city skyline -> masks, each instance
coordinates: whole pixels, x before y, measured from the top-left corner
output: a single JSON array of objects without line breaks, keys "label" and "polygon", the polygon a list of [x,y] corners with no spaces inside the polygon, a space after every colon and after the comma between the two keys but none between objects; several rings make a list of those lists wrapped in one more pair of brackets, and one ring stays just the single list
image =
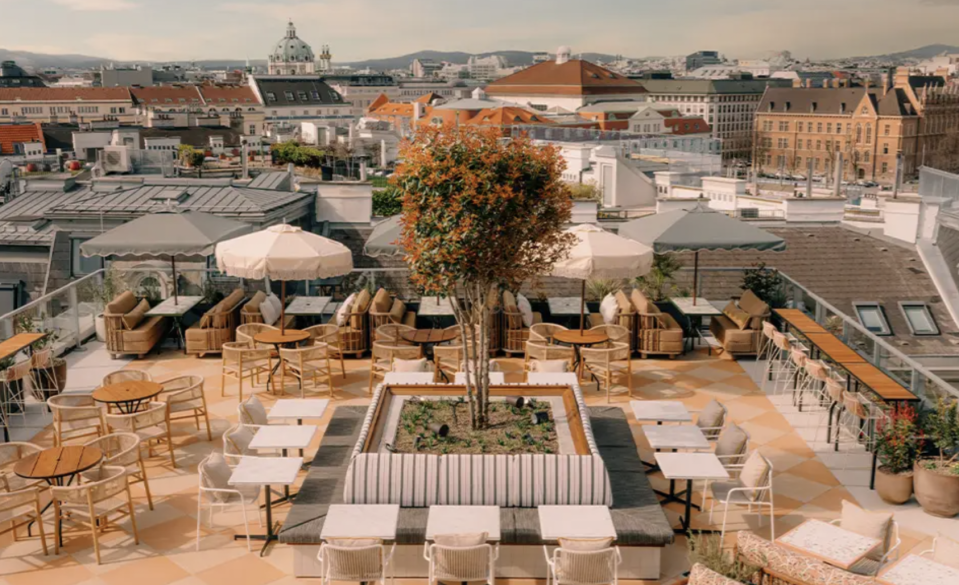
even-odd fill
[{"label": "city skyline", "polygon": [[[37,0],[33,3],[0,0],[0,48],[51,54],[81,54],[121,61],[182,61],[210,59],[263,59],[283,32],[287,19],[294,19],[300,38],[314,46],[331,45],[336,62],[392,57],[429,49],[479,53],[497,50],[552,50],[559,45],[570,45],[575,51],[641,56],[678,55],[709,48],[735,58],[757,58],[769,51],[790,50],[795,57],[819,59],[892,53],[935,43],[959,44],[959,33],[952,24],[959,15],[958,0],[923,0],[908,6],[892,0],[845,0],[841,5],[827,0],[810,0],[800,5],[780,0],[723,0],[675,0],[666,6],[646,1],[604,0],[587,11],[571,0],[529,0],[521,4],[492,0],[480,4],[460,1],[408,0],[399,7],[374,0],[279,1],[266,4],[247,1],[214,2],[200,5],[182,0]],[[39,7],[44,9],[42,35],[29,24],[38,22]]]}]

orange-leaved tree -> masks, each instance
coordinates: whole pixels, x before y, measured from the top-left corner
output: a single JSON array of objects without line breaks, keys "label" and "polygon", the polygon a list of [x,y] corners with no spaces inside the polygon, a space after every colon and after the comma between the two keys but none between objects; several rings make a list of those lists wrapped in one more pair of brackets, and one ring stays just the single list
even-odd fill
[{"label": "orange-leaved tree", "polygon": [[572,205],[569,189],[560,177],[565,165],[556,148],[537,146],[524,136],[505,139],[497,129],[460,126],[427,126],[419,129],[400,146],[401,164],[391,180],[402,196],[402,239],[413,284],[425,294],[449,297],[460,331],[460,339],[467,356],[464,364],[471,421],[474,428],[484,428],[488,421],[490,323],[502,289],[516,290],[524,281],[549,272],[555,262],[566,257],[573,238],[563,233],[563,226],[570,221]]}]

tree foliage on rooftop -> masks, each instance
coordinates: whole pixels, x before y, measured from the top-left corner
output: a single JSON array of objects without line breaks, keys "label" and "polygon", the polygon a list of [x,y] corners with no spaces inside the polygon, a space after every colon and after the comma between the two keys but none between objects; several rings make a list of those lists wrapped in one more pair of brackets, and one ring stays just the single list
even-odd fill
[{"label": "tree foliage on rooftop", "polygon": [[450,297],[467,355],[465,367],[471,422],[476,429],[485,427],[488,420],[489,364],[489,325],[502,288],[517,290],[523,282],[548,273],[557,261],[566,257],[573,242],[572,236],[563,233],[563,226],[570,221],[572,204],[569,188],[560,178],[565,165],[556,148],[535,146],[526,136],[502,142],[499,130],[490,128],[425,126],[400,145],[402,164],[390,180],[403,197],[402,241],[411,273],[410,279],[423,293]]},{"label": "tree foliage on rooftop", "polygon": [[277,163],[282,164],[287,164],[291,163],[297,166],[316,168],[320,167],[327,157],[327,152],[319,148],[301,145],[295,141],[288,141],[273,147],[273,152]]}]

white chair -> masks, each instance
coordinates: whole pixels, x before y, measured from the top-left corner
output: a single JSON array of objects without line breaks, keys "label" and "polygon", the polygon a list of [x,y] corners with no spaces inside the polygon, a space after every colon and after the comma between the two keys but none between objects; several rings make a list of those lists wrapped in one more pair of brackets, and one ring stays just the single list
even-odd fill
[{"label": "white chair", "polygon": [[755,450],[743,465],[731,465],[725,466],[732,474],[738,469],[738,476],[726,481],[712,482],[709,487],[713,500],[710,510],[709,523],[711,524],[717,501],[723,505],[723,520],[720,541],[724,537],[730,508],[732,505],[746,506],[751,514],[753,505],[758,507],[760,524],[762,524],[762,507],[769,507],[771,536],[770,540],[775,540],[773,482],[773,468],[771,462]]},{"label": "white chair", "polygon": [[52,347],[47,347],[39,350],[34,350],[30,358],[31,368],[31,392],[37,401],[45,404],[48,398],[60,392],[53,374],[53,366],[54,356]]},{"label": "white chair", "polygon": [[171,423],[180,420],[194,420],[197,430],[200,431],[200,417],[202,416],[206,426],[208,441],[212,441],[212,436],[204,390],[204,377],[197,375],[185,375],[166,380],[163,384],[163,390],[158,398],[166,403],[168,411],[168,419]]},{"label": "white chair", "polygon": [[255,433],[254,429],[247,425],[242,424],[238,424],[223,434],[223,444],[224,456],[228,464],[234,465],[238,464],[243,457],[252,456],[258,456],[257,452],[249,447]]},{"label": "white chair", "polygon": [[[495,585],[495,563],[499,553],[499,547],[484,542],[480,544],[473,544],[466,546],[454,546],[450,544],[430,543],[426,542],[424,546],[424,558],[429,564],[428,581],[429,585],[440,582],[460,582],[481,581],[490,585]],[[444,535],[455,539],[458,535]],[[483,534],[481,540],[486,541],[486,534]],[[441,535],[437,535],[437,540],[441,540]]]},{"label": "white chair", "polygon": [[103,418],[104,408],[89,395],[78,395],[62,394],[48,398],[47,404],[53,414],[54,446],[61,446],[70,440],[102,435],[106,433],[106,426]]},{"label": "white chair", "polygon": [[129,488],[127,473],[124,467],[107,465],[95,468],[81,474],[84,482],[79,485],[64,487],[51,486],[55,511],[54,522],[56,532],[55,541],[55,553],[59,554],[62,522],[69,522],[83,529],[88,529],[93,540],[97,565],[101,563],[98,535],[108,523],[109,517],[114,514],[120,517],[129,516],[133,530],[134,544],[139,544],[139,540],[133,503]]},{"label": "white chair", "polygon": [[176,467],[175,454],[167,405],[159,402],[151,404],[144,410],[130,414],[106,414],[104,418],[109,428],[113,431],[132,433],[138,436],[146,447],[150,457],[155,456],[155,447],[159,445],[166,445],[172,466]]},{"label": "white chair", "polygon": [[[901,543],[898,523],[891,517],[883,535],[881,546],[871,552],[848,569],[852,573],[871,577],[876,576],[888,562],[898,560]],[[857,527],[846,523],[843,518],[831,521],[831,524],[839,526],[847,530],[858,533]],[[852,506],[855,510],[859,507],[844,500],[843,506]],[[873,514],[862,510],[860,513]],[[873,536],[868,534],[865,536]]]},{"label": "white chair", "polygon": [[329,585],[333,581],[379,582],[385,585],[388,577],[393,583],[392,560],[395,550],[395,543],[388,548],[377,539],[331,539],[321,545],[317,558],[323,568],[323,585]]},{"label": "white chair", "polygon": [[560,546],[554,550],[551,557],[545,544],[543,550],[548,567],[547,580],[547,585],[618,585],[618,567],[622,561],[621,555],[618,547],[607,547],[596,550],[571,550]]},{"label": "white chair", "polygon": [[142,458],[141,443],[140,439],[135,433],[113,433],[87,442],[86,446],[99,448],[104,455],[101,465],[121,466],[125,468],[131,483],[143,483],[150,511],[154,509],[151,492],[149,486],[147,472]]},{"label": "white chair", "polygon": [[954,568],[959,569],[959,542],[941,535],[936,536],[933,541],[932,548],[921,552],[919,556],[924,556],[929,558],[934,561]]},{"label": "white chair", "polygon": [[254,431],[258,427],[270,425],[267,416],[267,411],[262,403],[256,395],[251,395],[248,399],[240,403],[237,407],[238,419],[241,425],[253,427]]},{"label": "white chair", "polygon": [[767,367],[768,362],[776,351],[776,346],[774,342],[775,334],[779,332],[775,325],[770,321],[766,320],[762,324],[762,337],[760,340],[760,347],[757,362],[767,361]]},{"label": "white chair", "polygon": [[[744,464],[747,457],[750,438],[749,433],[737,425],[733,424],[723,429],[715,444],[714,454],[728,472],[736,472]],[[703,485],[702,502],[706,501],[710,481],[706,480]]]},{"label": "white chair", "polygon": [[209,524],[212,528],[214,520],[214,514],[217,509],[239,506],[242,514],[247,543],[248,551],[252,551],[250,537],[247,508],[252,504],[258,523],[262,528],[262,519],[259,512],[258,502],[262,487],[253,485],[246,486],[229,486],[229,479],[232,472],[223,455],[214,452],[202,460],[198,466],[199,483],[198,488],[196,550],[199,551],[202,520],[204,508],[209,509]]}]

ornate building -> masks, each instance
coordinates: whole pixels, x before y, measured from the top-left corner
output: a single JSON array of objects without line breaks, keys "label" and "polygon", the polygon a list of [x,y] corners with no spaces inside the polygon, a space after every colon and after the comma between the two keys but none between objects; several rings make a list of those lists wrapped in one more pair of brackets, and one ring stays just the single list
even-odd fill
[{"label": "ornate building", "polygon": [[295,25],[290,20],[285,37],[278,41],[268,59],[269,75],[310,75],[316,73],[315,57],[312,48],[308,44],[297,37]]}]

